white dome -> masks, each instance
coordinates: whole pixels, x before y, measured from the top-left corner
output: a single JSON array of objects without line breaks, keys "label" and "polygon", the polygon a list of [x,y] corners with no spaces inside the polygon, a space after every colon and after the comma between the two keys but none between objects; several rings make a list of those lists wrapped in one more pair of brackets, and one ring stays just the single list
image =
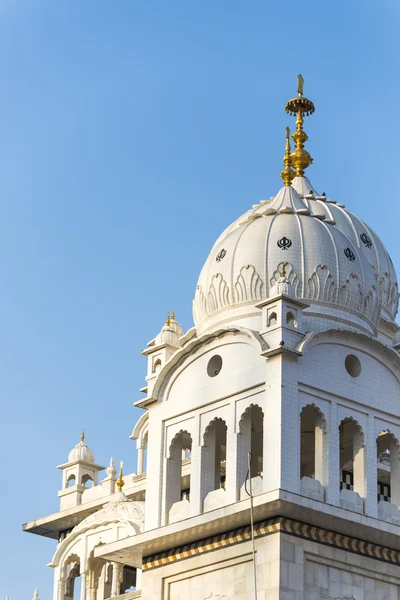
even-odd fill
[{"label": "white dome", "polygon": [[110,502],[106,503],[101,509],[82,520],[72,531],[73,534],[112,522],[124,521],[132,523],[138,533],[144,519],[143,506],[143,502],[132,501],[127,498],[123,492],[117,492],[112,498]]},{"label": "white dome", "polygon": [[82,440],[70,451],[68,458],[68,462],[83,461],[90,463],[94,463],[94,455],[86,443]]},{"label": "white dome", "polygon": [[183,331],[179,323],[175,319],[173,314],[172,318],[168,317],[167,321],[155,339],[155,345],[164,344],[164,343],[169,345],[179,347],[179,338],[183,336]]},{"label": "white dome", "polygon": [[286,275],[293,288],[296,297],[303,299],[311,305],[305,312],[310,318],[316,316],[338,321],[374,333],[379,319],[380,305],[374,272],[359,245],[331,223],[325,223],[324,214],[312,210],[293,187],[283,187],[273,200],[261,202],[225,230],[214,246],[200,274],[194,302],[194,318],[197,329],[202,332],[227,322],[247,320],[247,325],[254,328],[261,312],[254,306],[271,295],[271,289],[278,280],[283,263],[285,263]]}]

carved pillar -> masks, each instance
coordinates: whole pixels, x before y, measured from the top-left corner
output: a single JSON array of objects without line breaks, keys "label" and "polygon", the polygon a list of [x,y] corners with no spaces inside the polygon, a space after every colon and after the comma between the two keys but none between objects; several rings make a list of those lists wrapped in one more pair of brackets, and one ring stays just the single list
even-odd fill
[{"label": "carved pillar", "polygon": [[138,455],[137,470],[137,474],[142,474],[144,471],[144,452],[145,452],[144,448],[138,448]]},{"label": "carved pillar", "polygon": [[119,585],[121,581],[121,574],[123,567],[124,566],[119,563],[112,562],[112,580],[111,593],[111,597],[114,597],[119,595]]},{"label": "carved pillar", "polygon": [[58,582],[57,596],[57,600],[64,600],[65,596],[65,587],[66,581],[65,583],[65,578],[61,577],[60,578]]}]

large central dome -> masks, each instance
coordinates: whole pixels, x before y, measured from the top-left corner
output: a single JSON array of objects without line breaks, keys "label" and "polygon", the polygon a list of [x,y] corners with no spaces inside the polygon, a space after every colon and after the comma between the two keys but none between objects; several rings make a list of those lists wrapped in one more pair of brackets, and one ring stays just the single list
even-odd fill
[{"label": "large central dome", "polygon": [[[306,327],[310,329],[326,329],[328,320],[332,327],[343,325],[375,335],[381,318],[393,322],[398,308],[398,290],[396,274],[390,258],[378,236],[367,226],[343,206],[318,194],[304,174],[304,169],[312,160],[308,153],[303,162],[297,133],[301,131],[303,143],[307,138],[297,117],[297,130],[293,136],[297,149],[290,154],[289,141],[286,149],[285,168],[281,175],[286,184],[275,197],[254,206],[225,230],[214,245],[200,274],[194,301],[194,321],[199,334],[225,324],[240,323],[255,330],[259,329],[261,311],[255,306],[269,296],[271,289],[279,278],[283,266],[297,298],[305,300],[310,306],[304,313]],[[296,159],[296,177],[291,167]]]}]

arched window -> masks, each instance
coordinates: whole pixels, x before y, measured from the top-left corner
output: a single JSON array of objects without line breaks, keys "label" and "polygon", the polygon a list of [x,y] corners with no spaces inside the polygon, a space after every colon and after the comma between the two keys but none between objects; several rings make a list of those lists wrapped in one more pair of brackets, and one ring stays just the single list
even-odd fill
[{"label": "arched window", "polygon": [[185,455],[187,451],[191,452],[192,444],[192,439],[190,435],[187,431],[181,431],[173,438],[169,451],[169,456],[167,460],[166,495],[166,504],[167,518],[169,521],[169,514],[173,505],[183,500],[190,501],[190,466],[188,467]]},{"label": "arched window", "polygon": [[271,327],[277,324],[277,313],[275,312],[271,312],[268,316],[268,321],[267,326],[270,327]]},{"label": "arched window", "polygon": [[160,371],[162,364],[160,359],[156,359],[153,365],[153,373],[158,373]]},{"label": "arched window", "polygon": [[242,417],[239,425],[238,448],[238,477],[239,487],[244,483],[248,470],[248,453],[251,453],[250,473],[251,479],[258,476],[263,477],[263,431],[264,417],[262,409],[256,405],[252,405],[246,409]]},{"label": "arched window", "polygon": [[328,484],[328,462],[327,458],[328,446],[326,439],[326,424],[323,415],[315,405],[307,405],[303,409],[300,415],[300,470],[301,490],[302,494],[309,496],[320,501],[324,501],[325,497],[324,487]]},{"label": "arched window", "polygon": [[87,488],[89,488],[93,487],[93,480],[91,476],[87,474],[83,475],[81,480],[81,484]]},{"label": "arched window", "polygon": [[72,487],[76,485],[76,478],[73,474],[68,477],[66,485],[67,488]]},{"label": "arched window", "polygon": [[286,324],[292,327],[297,328],[297,320],[296,316],[293,311],[288,311],[286,314]]},{"label": "arched window", "polygon": [[400,506],[400,475],[399,452],[399,443],[393,434],[387,430],[380,432],[376,440],[377,452],[377,475],[378,497],[378,502],[388,502],[393,504],[398,507]]},{"label": "arched window", "polygon": [[313,405],[308,405],[302,409],[300,417],[300,435],[301,439],[300,456],[300,478],[306,477],[318,480],[323,486],[327,480],[326,463],[326,459],[327,445],[324,439],[326,428],[325,422],[322,413]]},{"label": "arched window", "polygon": [[226,458],[227,428],[226,423],[222,419],[216,418],[209,425],[206,430],[204,437],[204,444],[202,448],[202,499],[204,500],[209,492],[220,489],[225,489],[226,477]]},{"label": "arched window", "polygon": [[65,569],[66,569],[65,590],[64,600],[78,600],[80,597],[80,565],[79,558],[73,554],[68,560]]},{"label": "arched window", "polygon": [[362,430],[359,424],[351,418],[342,420],[339,428],[340,438],[340,465],[341,479],[340,486],[342,490],[350,490],[358,493],[361,498],[364,498],[365,490],[365,459],[364,438]]}]

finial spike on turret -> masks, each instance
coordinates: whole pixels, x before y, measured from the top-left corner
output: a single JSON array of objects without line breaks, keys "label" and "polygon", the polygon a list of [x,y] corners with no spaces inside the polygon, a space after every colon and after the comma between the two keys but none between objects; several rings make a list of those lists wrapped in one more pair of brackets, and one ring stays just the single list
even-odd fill
[{"label": "finial spike on turret", "polygon": [[298,84],[297,87],[297,91],[299,96],[303,96],[304,79],[301,73],[297,76],[297,80]]},{"label": "finial spike on turret", "polygon": [[304,116],[309,116],[316,110],[313,102],[303,96],[304,79],[301,73],[298,77],[298,83],[297,88],[298,96],[288,101],[285,107],[285,111],[289,114],[296,117],[296,131],[293,133],[292,138],[296,145],[295,149],[291,154],[292,164],[296,171],[296,176],[300,177],[304,176],[304,170],[312,164],[313,160],[309,153],[304,149],[304,145],[308,138],[307,134],[303,131]]},{"label": "finial spike on turret", "polygon": [[39,600],[38,588],[37,587],[34,591],[34,593],[33,600]]},{"label": "finial spike on turret", "polygon": [[290,142],[290,128],[286,126],[286,140],[285,155],[283,159],[284,164],[284,168],[280,174],[280,176],[283,180],[286,186],[290,186],[295,174],[294,170],[292,168],[292,164]]},{"label": "finial spike on turret", "polygon": [[167,317],[166,321],[166,325],[169,326],[171,325],[171,316],[169,311]]},{"label": "finial spike on turret", "polygon": [[286,277],[286,273],[285,264],[287,263],[283,262],[282,265],[282,267],[280,273],[281,277]]},{"label": "finial spike on turret", "polygon": [[85,433],[83,428],[82,430],[81,437],[81,441],[84,442],[85,438]]},{"label": "finial spike on turret", "polygon": [[175,310],[173,307],[171,314],[171,320],[174,321],[175,321]]},{"label": "finial spike on turret", "polygon": [[122,492],[122,488],[124,487],[125,483],[123,479],[123,461],[120,461],[120,468],[119,477],[116,483],[119,492]]}]

